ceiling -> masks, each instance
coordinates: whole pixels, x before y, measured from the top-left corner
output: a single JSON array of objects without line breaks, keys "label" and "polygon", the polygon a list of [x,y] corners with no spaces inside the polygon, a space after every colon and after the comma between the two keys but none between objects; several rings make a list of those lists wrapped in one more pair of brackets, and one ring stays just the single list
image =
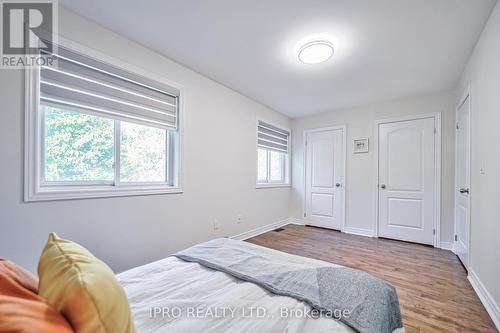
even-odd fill
[{"label": "ceiling", "polygon": [[[145,1],[123,0],[60,0],[63,6],[172,59],[224,85],[291,117],[299,117],[342,108],[450,89],[454,87],[497,0],[236,0],[153,0]],[[307,65],[297,61],[296,50],[298,43],[312,35],[329,39],[335,46],[335,54],[328,62],[316,65]]]}]

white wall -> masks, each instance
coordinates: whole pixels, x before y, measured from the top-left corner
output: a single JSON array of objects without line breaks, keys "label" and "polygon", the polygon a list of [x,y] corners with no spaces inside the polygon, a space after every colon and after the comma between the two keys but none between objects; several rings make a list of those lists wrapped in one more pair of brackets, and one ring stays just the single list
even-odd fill
[{"label": "white wall", "polygon": [[[457,103],[466,86],[470,83],[472,122],[471,195],[471,256],[470,269],[474,272],[495,301],[497,308],[497,325],[500,325],[500,179],[500,147],[498,143],[500,139],[500,6],[498,3],[493,11],[462,77],[457,90]],[[485,175],[480,174],[480,169],[483,164],[485,168]]]},{"label": "white wall", "polygon": [[[171,252],[214,237],[237,234],[267,224],[283,220],[288,217],[289,188],[255,190],[256,164],[255,129],[256,116],[260,116],[288,127],[290,123],[289,119],[233,91],[68,11],[60,9],[60,34],[68,39],[160,75],[185,87],[185,109],[183,164],[183,194],[28,203],[22,201],[24,85],[22,72],[18,70],[0,70],[0,228],[0,256],[10,259],[34,271],[42,248],[49,232],[54,231],[63,236],[81,243],[110,265],[116,272],[164,257]],[[244,214],[244,223],[235,224],[236,214]],[[212,222],[217,218],[220,222],[220,229],[214,232]]]},{"label": "white wall", "polygon": [[[448,92],[433,95],[420,96],[325,113],[310,117],[294,119],[292,128],[294,133],[292,145],[293,149],[292,162],[293,189],[290,207],[292,217],[300,218],[302,214],[304,187],[303,167],[304,163],[303,138],[303,130],[338,125],[347,125],[346,217],[346,226],[351,228],[364,229],[368,234],[374,230],[375,222],[375,199],[376,191],[374,187],[375,181],[375,156],[373,146],[376,120],[407,115],[442,112],[442,183],[441,242],[452,242],[453,224],[454,143],[454,96],[452,92]],[[353,154],[353,139],[368,137],[371,145],[369,154]]]}]

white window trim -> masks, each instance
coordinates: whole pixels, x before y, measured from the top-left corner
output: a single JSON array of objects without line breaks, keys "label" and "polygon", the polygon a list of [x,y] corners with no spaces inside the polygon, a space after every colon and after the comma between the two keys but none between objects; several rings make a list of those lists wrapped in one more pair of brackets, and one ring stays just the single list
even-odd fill
[{"label": "white window trim", "polygon": [[277,184],[279,183],[259,183],[256,185],[256,189],[276,188],[287,188],[291,187],[291,184],[287,183]]},{"label": "white window trim", "polygon": [[[255,127],[256,158],[256,164],[255,173],[256,184],[255,189],[278,188],[284,188],[291,187],[291,154],[292,150],[291,137],[292,134],[291,129],[280,124],[261,118],[257,118]],[[259,148],[258,143],[258,127],[259,121],[264,122],[268,124],[287,131],[289,132],[288,147],[288,151],[286,155],[286,160],[284,164],[284,178],[285,178],[283,182],[260,182],[258,178],[258,152]],[[267,162],[269,165],[269,155],[267,158]],[[269,168],[267,168],[267,172],[269,172]]]},{"label": "white window trim", "polygon": [[166,184],[150,183],[136,183],[96,184],[53,186],[41,186],[42,146],[41,138],[42,124],[39,107],[39,78],[35,69],[29,68],[25,69],[25,100],[24,175],[24,201],[28,202],[35,201],[43,201],[111,197],[132,196],[177,193],[183,193],[181,180],[182,176],[182,163],[181,154],[183,150],[183,125],[185,117],[183,105],[184,87],[155,74],[146,71],[138,67],[111,57],[89,48],[80,45],[72,41],[59,37],[59,45],[63,46],[128,71],[160,82],[179,89],[180,93],[178,100],[179,105],[178,132],[179,130],[177,150],[167,153],[167,159],[174,154],[176,161],[176,170],[168,170],[170,178],[173,177],[174,186]]}]

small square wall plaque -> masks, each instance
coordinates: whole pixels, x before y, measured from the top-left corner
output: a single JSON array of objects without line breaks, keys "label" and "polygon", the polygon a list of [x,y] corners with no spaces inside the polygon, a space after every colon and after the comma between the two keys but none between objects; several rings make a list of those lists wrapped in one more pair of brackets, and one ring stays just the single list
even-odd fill
[{"label": "small square wall plaque", "polygon": [[360,138],[354,140],[354,153],[365,153],[369,152],[369,139],[367,138]]}]

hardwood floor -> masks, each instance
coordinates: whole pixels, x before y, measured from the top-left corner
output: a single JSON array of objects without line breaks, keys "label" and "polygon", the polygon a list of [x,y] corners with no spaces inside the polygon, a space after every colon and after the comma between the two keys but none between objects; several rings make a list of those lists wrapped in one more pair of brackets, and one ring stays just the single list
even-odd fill
[{"label": "hardwood floor", "polygon": [[402,312],[406,333],[427,332],[482,332],[498,332],[467,279],[465,270],[457,258],[452,252],[427,246],[385,239],[371,238],[347,234],[325,229],[295,225],[287,225],[281,233],[272,231],[247,240],[253,243],[293,254],[309,257],[363,270],[375,276],[385,279],[396,287]]}]

